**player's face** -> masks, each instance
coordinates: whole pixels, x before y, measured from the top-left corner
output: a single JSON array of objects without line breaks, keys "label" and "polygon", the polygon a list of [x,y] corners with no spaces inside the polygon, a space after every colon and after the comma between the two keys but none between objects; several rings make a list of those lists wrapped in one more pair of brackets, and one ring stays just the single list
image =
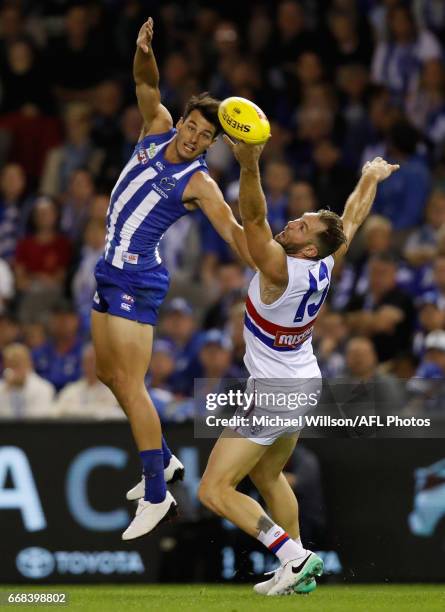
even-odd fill
[{"label": "player's face", "polygon": [[325,226],[321,221],[317,213],[305,213],[302,217],[288,222],[283,231],[276,235],[275,239],[284,249],[289,254],[295,254],[302,252],[308,257],[316,257],[318,253],[316,238],[318,233],[324,230]]},{"label": "player's face", "polygon": [[191,160],[196,158],[207,150],[213,143],[215,139],[215,128],[213,124],[206,120],[198,110],[194,110],[184,119],[180,119],[176,126],[178,131],[176,142],[177,151],[179,156],[185,160]]}]

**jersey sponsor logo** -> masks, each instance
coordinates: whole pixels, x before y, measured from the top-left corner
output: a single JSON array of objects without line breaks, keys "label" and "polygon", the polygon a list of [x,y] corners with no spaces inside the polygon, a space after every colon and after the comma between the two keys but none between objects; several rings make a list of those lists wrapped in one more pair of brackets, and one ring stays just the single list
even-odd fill
[{"label": "jersey sponsor logo", "polygon": [[164,198],[168,198],[168,194],[160,188],[157,184],[153,183],[152,186],[152,188]]},{"label": "jersey sponsor logo", "polygon": [[131,312],[132,308],[132,304],[129,304],[125,302],[123,302],[120,304],[120,308],[123,310],[128,311],[126,312]]},{"label": "jersey sponsor logo", "polygon": [[121,299],[126,302],[132,304],[134,304],[135,300],[131,295],[124,293],[121,294]]},{"label": "jersey sponsor logo", "polygon": [[141,148],[138,152],[137,154],[139,162],[143,165],[145,165],[149,163],[149,158],[145,149]]},{"label": "jersey sponsor logo", "polygon": [[124,252],[123,254],[122,252],[122,260],[127,263],[132,264],[137,264],[138,262],[139,255],[137,254],[132,253],[128,252]]},{"label": "jersey sponsor logo", "polygon": [[294,348],[302,344],[311,334],[313,329],[313,325],[307,329],[302,332],[294,334],[287,331],[279,330],[276,332],[275,337],[274,346]]}]

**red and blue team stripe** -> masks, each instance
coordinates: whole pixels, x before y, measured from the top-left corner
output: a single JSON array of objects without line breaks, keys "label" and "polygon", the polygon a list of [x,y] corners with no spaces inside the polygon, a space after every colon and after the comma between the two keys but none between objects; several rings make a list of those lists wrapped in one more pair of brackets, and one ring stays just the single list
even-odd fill
[{"label": "red and blue team stripe", "polygon": [[[304,326],[296,327],[287,327],[275,324],[265,319],[258,313],[249,296],[247,296],[246,303],[246,310],[244,323],[247,329],[256,337],[267,346],[275,351],[284,352],[299,350],[304,342],[310,337],[315,320],[315,318]],[[289,346],[285,346],[279,345],[279,338],[284,335],[301,336],[301,340],[298,340],[296,344]]]},{"label": "red and blue team stripe", "polygon": [[271,544],[267,547],[272,553],[276,554],[277,551],[290,539],[287,533],[285,532],[276,540]]}]

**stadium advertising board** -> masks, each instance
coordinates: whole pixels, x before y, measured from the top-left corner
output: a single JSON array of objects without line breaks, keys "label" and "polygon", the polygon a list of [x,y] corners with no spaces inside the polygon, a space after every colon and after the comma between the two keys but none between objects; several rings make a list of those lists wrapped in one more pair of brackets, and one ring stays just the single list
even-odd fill
[{"label": "stadium advertising board", "polygon": [[[0,441],[0,517],[2,544],[1,581],[46,583],[92,582],[213,581],[252,580],[274,566],[273,557],[230,524],[206,513],[197,500],[196,490],[212,444],[212,440],[194,439],[192,425],[179,425],[168,429],[166,435],[186,467],[186,483],[173,486],[182,512],[178,521],[164,525],[149,537],[126,543],[121,540],[121,532],[126,528],[134,508],[125,499],[125,491],[138,479],[139,467],[127,426],[120,423],[85,424],[25,423],[3,425]],[[328,581],[436,581],[445,579],[445,462],[442,440],[369,440],[308,439],[303,444],[305,455],[297,459],[318,465],[320,476],[319,491],[297,490],[304,515],[320,518],[302,526],[302,530],[324,557]],[[399,543],[396,549],[390,544],[395,541]],[[410,562],[415,555],[416,565]]]}]

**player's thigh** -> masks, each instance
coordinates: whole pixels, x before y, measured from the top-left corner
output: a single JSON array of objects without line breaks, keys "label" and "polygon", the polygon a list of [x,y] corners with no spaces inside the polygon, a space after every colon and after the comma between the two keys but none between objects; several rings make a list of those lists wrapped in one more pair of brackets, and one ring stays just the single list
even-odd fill
[{"label": "player's thigh", "polygon": [[258,462],[267,450],[267,447],[260,445],[242,437],[234,437],[234,433],[230,432],[222,435],[217,441],[210,455],[207,466],[202,479],[204,484],[210,483],[223,485],[236,486],[253,468]]},{"label": "player's thigh", "polygon": [[143,380],[147,371],[150,362],[151,356],[153,337],[153,327],[148,324],[144,324],[121,317],[107,314],[107,331],[108,337],[107,341],[111,355],[112,366],[112,370],[130,374],[134,380]]},{"label": "player's thigh", "polygon": [[272,445],[268,447],[265,453],[249,473],[249,475],[254,484],[278,478],[284,468],[289,460],[295,448],[298,438],[298,432],[287,436],[283,436],[277,439]]}]

